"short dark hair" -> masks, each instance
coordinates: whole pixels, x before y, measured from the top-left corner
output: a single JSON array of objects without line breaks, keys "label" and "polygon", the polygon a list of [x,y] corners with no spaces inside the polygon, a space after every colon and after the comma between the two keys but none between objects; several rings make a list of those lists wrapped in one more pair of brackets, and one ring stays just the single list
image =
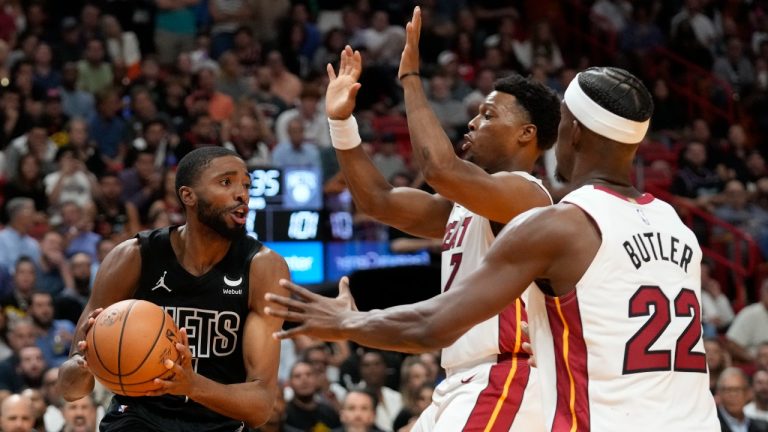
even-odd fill
[{"label": "short dark hair", "polygon": [[359,394],[364,395],[370,398],[372,404],[372,408],[375,413],[378,405],[378,398],[374,389],[368,388],[358,388],[349,391],[346,395],[342,404],[343,406],[349,396],[356,393]]},{"label": "short dark hair", "polygon": [[635,76],[624,69],[613,67],[591,67],[578,74],[578,84],[588,97],[607,110],[623,118],[639,122],[643,122],[651,118],[654,108],[654,104],[651,94],[643,83]]},{"label": "short dark hair", "polygon": [[539,149],[544,150],[550,149],[556,141],[560,119],[560,101],[555,92],[544,85],[529,78],[525,78],[517,74],[513,74],[495,81],[494,90],[515,96],[518,103],[530,116],[530,121],[537,127],[537,145]]},{"label": "short dark hair", "polygon": [[240,157],[237,153],[224,147],[214,146],[207,146],[193,150],[183,157],[179,163],[176,174],[175,187],[177,196],[181,202],[179,190],[182,186],[193,186],[204,169],[208,167],[213,160],[222,157],[231,156]]}]

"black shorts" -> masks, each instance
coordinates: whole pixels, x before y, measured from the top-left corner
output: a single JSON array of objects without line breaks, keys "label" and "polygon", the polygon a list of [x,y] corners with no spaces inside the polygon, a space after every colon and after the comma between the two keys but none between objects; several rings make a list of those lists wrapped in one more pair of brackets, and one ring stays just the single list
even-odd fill
[{"label": "black shorts", "polygon": [[244,432],[248,431],[243,422],[239,422],[234,420],[217,423],[208,422],[190,421],[184,419],[173,413],[164,416],[148,409],[140,404],[131,406],[121,405],[113,399],[106,413],[99,426],[99,432]]}]

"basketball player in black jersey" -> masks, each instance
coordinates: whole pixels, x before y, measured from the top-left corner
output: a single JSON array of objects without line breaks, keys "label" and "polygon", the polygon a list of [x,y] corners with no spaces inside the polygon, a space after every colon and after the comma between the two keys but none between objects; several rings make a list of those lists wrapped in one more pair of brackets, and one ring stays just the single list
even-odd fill
[{"label": "basketball player in black jersey", "polygon": [[101,431],[124,431],[233,432],[260,425],[269,418],[275,400],[280,343],[270,336],[280,329],[283,321],[263,314],[265,293],[287,293],[277,282],[290,274],[283,258],[246,235],[244,228],[248,207],[250,180],[245,163],[236,153],[220,147],[205,147],[189,153],[179,164],[176,182],[177,194],[185,209],[187,221],[185,225],[144,232],[116,247],[105,259],[96,277],[91,298],[79,321],[71,358],[60,367],[59,386],[65,399],[76,400],[92,391],[94,380],[85,361],[85,334],[102,308],[124,299],[135,298],[151,301],[165,308],[179,326],[183,344],[177,344],[183,360],[171,366],[176,375],[169,381],[155,381],[163,387],[145,397],[115,396],[100,426]]}]

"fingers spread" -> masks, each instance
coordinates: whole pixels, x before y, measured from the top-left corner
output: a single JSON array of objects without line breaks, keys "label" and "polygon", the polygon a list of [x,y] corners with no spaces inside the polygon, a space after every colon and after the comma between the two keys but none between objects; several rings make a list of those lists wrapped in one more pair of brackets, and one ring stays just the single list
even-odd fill
[{"label": "fingers spread", "polygon": [[304,322],[307,318],[306,314],[302,312],[297,312],[286,310],[278,309],[274,309],[269,307],[265,307],[264,312],[268,315],[279,318],[289,321],[294,322]]},{"label": "fingers spread", "polygon": [[317,294],[313,293],[305,288],[298,285],[290,281],[282,278],[279,282],[281,286],[282,286],[298,296],[306,300],[314,300],[319,297]]}]

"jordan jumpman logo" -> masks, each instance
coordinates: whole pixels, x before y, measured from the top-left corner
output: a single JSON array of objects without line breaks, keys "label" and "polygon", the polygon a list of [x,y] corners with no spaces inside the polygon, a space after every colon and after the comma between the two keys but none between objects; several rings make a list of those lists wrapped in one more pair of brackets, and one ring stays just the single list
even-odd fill
[{"label": "jordan jumpman logo", "polygon": [[164,271],[163,275],[160,278],[156,284],[151,290],[152,291],[153,291],[159,288],[163,288],[169,292],[171,292],[171,290],[165,283],[165,279],[167,272],[168,271]]}]

